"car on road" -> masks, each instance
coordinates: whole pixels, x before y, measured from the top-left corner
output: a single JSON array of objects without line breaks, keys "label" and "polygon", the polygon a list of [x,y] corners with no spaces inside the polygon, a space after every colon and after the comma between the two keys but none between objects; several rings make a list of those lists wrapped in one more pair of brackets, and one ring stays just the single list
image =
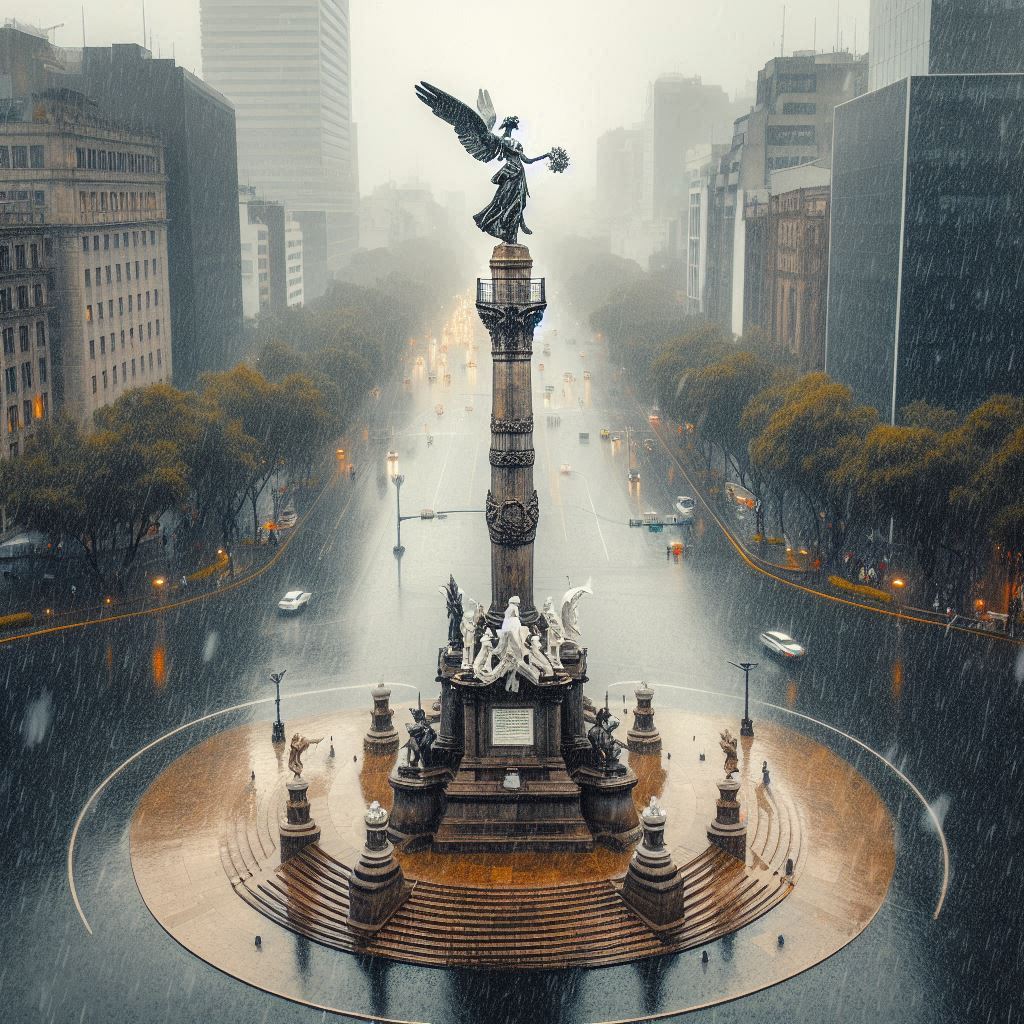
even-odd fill
[{"label": "car on road", "polygon": [[653,426],[660,424],[660,411],[656,405],[651,411],[648,417],[648,421]]},{"label": "car on road", "polygon": [[393,461],[397,461],[399,457],[398,452],[394,450],[388,450],[386,457],[387,461],[391,462]]},{"label": "car on road", "polygon": [[601,440],[609,440],[611,435],[609,430],[606,428],[601,428],[600,432],[600,436]]},{"label": "car on road", "polygon": [[696,504],[694,498],[684,495],[680,495],[675,500],[674,507],[681,518],[688,520],[692,520],[695,514]]},{"label": "car on road", "polygon": [[645,438],[643,441],[643,447],[646,452],[651,453],[655,452],[655,442],[653,438]]},{"label": "car on road", "polygon": [[560,464],[560,473],[563,475],[570,475],[572,470],[571,469],[571,465],[566,463]]},{"label": "car on road", "polygon": [[443,404],[439,403],[435,407],[435,412],[437,416],[442,416],[444,413],[444,408]]},{"label": "car on road", "polygon": [[759,635],[760,642],[770,653],[788,659],[796,659],[803,658],[807,653],[805,648],[789,635],[780,631],[767,631]]},{"label": "car on road", "polygon": [[294,590],[286,593],[283,598],[279,601],[278,606],[280,611],[288,613],[297,613],[303,610],[307,607],[311,597],[310,593],[299,590]]},{"label": "car on road", "polygon": [[640,479],[640,472],[639,468],[630,468],[628,471],[628,481],[630,484],[635,483],[639,483]]},{"label": "car on road", "polygon": [[622,440],[619,434],[612,434],[611,439],[612,443],[618,443]]},{"label": "car on road", "polygon": [[592,381],[592,375],[590,370],[584,370],[583,377],[584,381]]}]

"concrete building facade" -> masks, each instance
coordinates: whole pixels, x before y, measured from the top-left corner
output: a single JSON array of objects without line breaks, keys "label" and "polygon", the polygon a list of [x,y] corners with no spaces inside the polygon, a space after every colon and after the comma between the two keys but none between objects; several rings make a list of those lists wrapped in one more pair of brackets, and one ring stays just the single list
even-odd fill
[{"label": "concrete building facade", "polygon": [[358,244],[358,189],[356,137],[351,114],[349,15],[348,0],[200,0],[203,73],[207,82],[228,97],[236,111],[238,143],[238,181],[253,186],[264,198],[285,204],[302,227],[307,297],[317,297],[326,290],[329,279]]},{"label": "concrete building facade", "polygon": [[13,100],[24,111],[43,90],[64,88],[83,94],[96,104],[96,114],[125,127],[155,136],[163,144],[165,159],[170,300],[175,327],[175,384],[190,387],[202,371],[224,369],[237,354],[241,330],[242,306],[234,111],[225,98],[170,59],[154,59],[148,50],[134,44],[66,49],[51,45],[46,38],[7,26],[0,28],[0,75],[9,76]]},{"label": "concrete building facade", "polygon": [[61,409],[84,425],[91,423],[93,412],[132,387],[172,380],[172,320],[169,299],[167,203],[163,148],[158,138],[118,127],[91,114],[83,97],[64,92],[34,98],[30,122],[7,122],[0,125],[0,145],[30,153],[29,166],[0,167],[0,189],[40,193],[53,260],[47,269],[51,332],[52,391]]},{"label": "concrete building facade", "polygon": [[47,194],[45,188],[21,188],[6,179],[6,171],[17,169],[12,163],[45,161],[45,155],[29,148],[12,151],[6,136],[0,131],[0,333],[2,340],[0,363],[4,410],[0,425],[0,457],[14,456],[23,450],[35,427],[51,417],[53,388],[51,354],[53,348],[51,280],[54,257],[54,237],[46,221]]}]

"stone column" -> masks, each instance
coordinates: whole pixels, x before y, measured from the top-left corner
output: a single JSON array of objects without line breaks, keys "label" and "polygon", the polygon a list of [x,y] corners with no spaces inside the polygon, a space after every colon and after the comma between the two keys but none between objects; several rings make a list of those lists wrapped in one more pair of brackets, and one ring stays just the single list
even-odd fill
[{"label": "stone column", "polygon": [[708,827],[707,834],[709,842],[742,861],[745,861],[747,828],[740,820],[740,805],[736,797],[740,782],[726,777],[717,783],[721,796],[716,802],[716,818]]},{"label": "stone column", "polygon": [[381,682],[371,689],[374,705],[371,715],[371,727],[364,736],[363,744],[365,752],[380,755],[395,753],[399,746],[399,735],[393,724],[393,711],[388,703],[392,691]]},{"label": "stone column", "polygon": [[543,280],[531,281],[532,261],[527,246],[500,244],[494,248],[490,265],[492,279],[478,281],[477,309],[491,337],[493,369],[490,463],[492,483],[486,499],[485,513],[491,542],[492,601],[487,617],[490,624],[499,626],[510,597],[519,596],[522,623],[531,624],[539,617],[534,603],[533,572],[534,541],[539,517],[538,497],[533,480],[535,453],[532,440],[533,422],[531,366],[533,333],[546,308]]},{"label": "stone column", "polygon": [[630,753],[647,754],[656,754],[661,752],[662,744],[660,733],[654,723],[654,712],[652,706],[654,690],[641,681],[634,691],[637,702],[633,712],[633,724],[627,734],[627,746]]},{"label": "stone column", "polygon": [[360,932],[370,935],[382,927],[409,895],[413,888],[406,883],[400,866],[394,856],[394,848],[387,835],[389,816],[386,810],[374,801],[364,816],[366,827],[366,844],[359,859],[353,869],[349,881],[349,908],[347,916],[348,925]]},{"label": "stone column", "polygon": [[653,797],[651,802],[640,815],[644,839],[633,855],[620,892],[623,899],[652,929],[658,932],[670,930],[682,924],[684,917],[684,878],[674,863],[664,841],[666,814]]},{"label": "stone column", "polygon": [[286,819],[280,822],[279,833],[281,863],[285,862],[309,844],[319,841],[322,832],[311,817],[307,794],[308,782],[300,776],[290,780],[287,784],[289,796],[286,809]]}]

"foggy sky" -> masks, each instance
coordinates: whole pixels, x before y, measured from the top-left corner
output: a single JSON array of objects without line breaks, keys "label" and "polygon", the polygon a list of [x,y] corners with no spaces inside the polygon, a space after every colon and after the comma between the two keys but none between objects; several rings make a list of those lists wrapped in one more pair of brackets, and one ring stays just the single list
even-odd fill
[{"label": "foggy sky", "polygon": [[[426,180],[437,192],[462,191],[473,208],[487,201],[489,172],[463,152],[451,130],[414,99],[413,83],[422,78],[472,103],[480,86],[489,88],[499,119],[511,112],[521,117],[520,138],[529,156],[561,144],[574,162],[557,186],[568,194],[590,192],[594,181],[594,141],[604,130],[640,120],[647,83],[662,72],[679,72],[722,85],[731,96],[746,95],[759,67],[779,53],[783,5],[755,0],[701,3],[687,0],[350,0],[353,72],[353,110],[359,129],[360,183],[363,194],[384,180]],[[199,0],[146,0],[146,25],[154,49],[201,75]],[[86,43],[142,42],[142,0],[84,0]],[[786,5],[785,50],[810,49],[816,32],[817,49],[833,49],[837,25],[837,4],[820,0],[789,0]],[[43,26],[64,22],[54,37],[59,46],[80,46],[82,41],[81,0],[9,0],[4,13]],[[867,50],[868,0],[842,0],[839,11],[844,48],[852,49],[856,21],[857,49]]]}]

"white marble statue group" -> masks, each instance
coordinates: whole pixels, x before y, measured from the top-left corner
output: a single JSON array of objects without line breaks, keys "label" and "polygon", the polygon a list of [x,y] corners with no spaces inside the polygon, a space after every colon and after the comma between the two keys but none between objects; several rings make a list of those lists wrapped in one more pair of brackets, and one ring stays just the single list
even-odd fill
[{"label": "white marble statue group", "polygon": [[462,670],[471,670],[480,681],[491,683],[501,680],[509,691],[518,693],[520,676],[535,684],[543,677],[550,677],[562,669],[561,648],[564,642],[580,647],[582,638],[578,628],[577,607],[582,595],[593,593],[588,581],[588,585],[572,588],[562,597],[561,614],[556,612],[552,598],[548,597],[540,614],[546,629],[546,648],[540,635],[521,623],[520,616],[520,599],[517,595],[510,598],[501,626],[496,633],[484,626],[479,648],[473,658],[476,633],[486,615],[483,606],[478,605],[466,611],[462,620],[463,653]]}]

